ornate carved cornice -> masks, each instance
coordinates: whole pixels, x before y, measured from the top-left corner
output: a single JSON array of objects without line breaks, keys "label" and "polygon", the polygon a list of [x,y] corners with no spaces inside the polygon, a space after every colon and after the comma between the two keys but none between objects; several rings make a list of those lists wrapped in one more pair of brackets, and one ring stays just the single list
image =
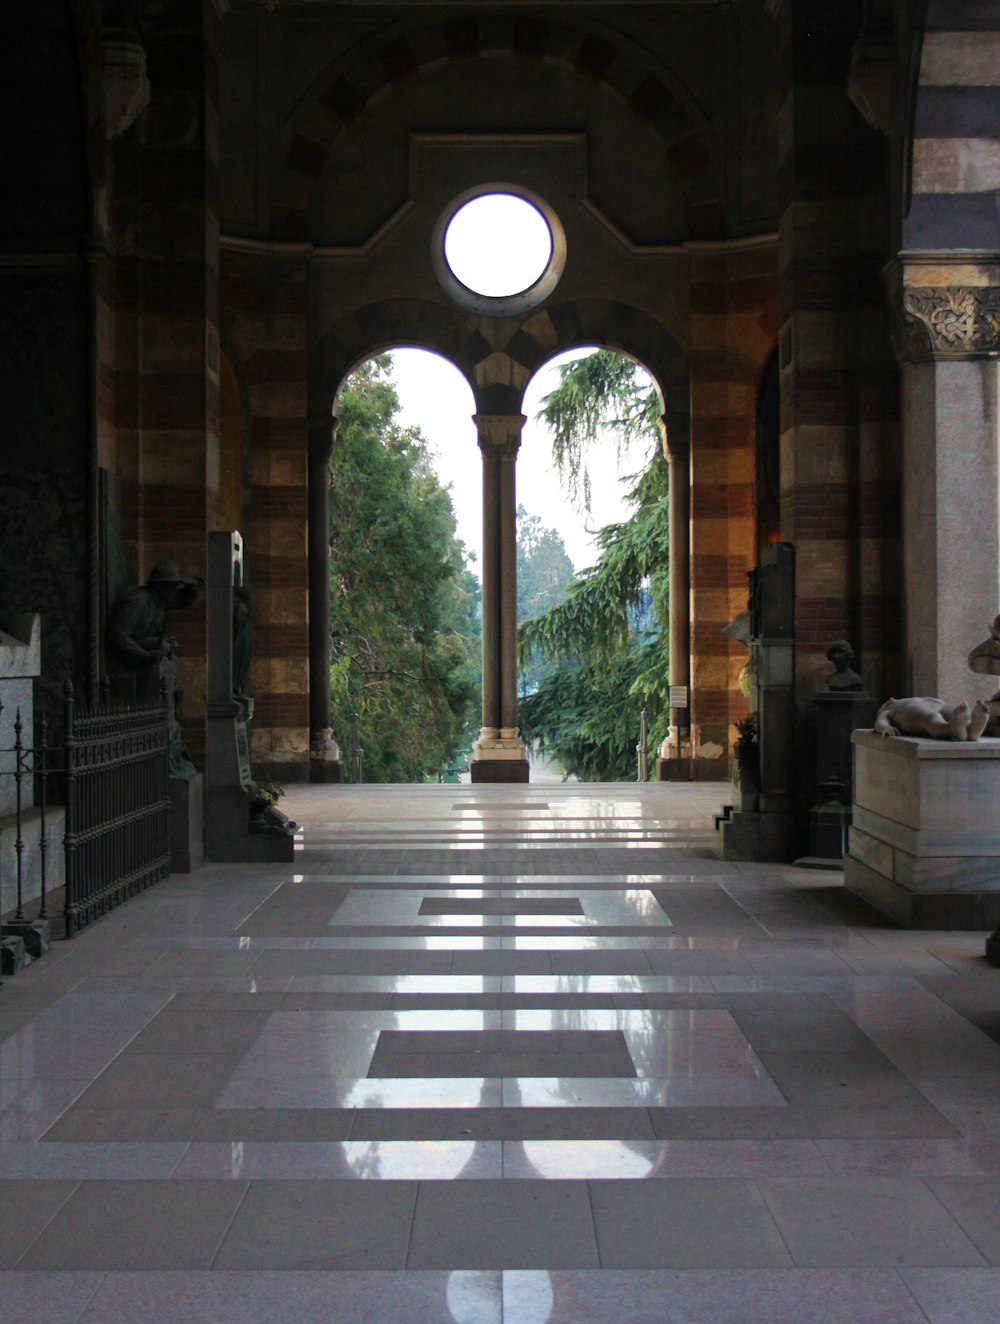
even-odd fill
[{"label": "ornate carved cornice", "polygon": [[103,33],[103,104],[106,135],[110,141],[121,137],[145,109],[151,99],[151,89],[147,74],[145,50],[131,33],[112,30]]},{"label": "ornate carved cornice", "polygon": [[905,289],[903,293],[900,344],[896,347],[903,361],[932,358],[956,358],[991,357],[1000,355],[1000,288],[993,286],[932,286]]},{"label": "ornate carved cornice", "polygon": [[1000,269],[994,261],[983,261],[970,254],[967,260],[943,260],[944,255],[927,254],[893,263],[886,273],[894,315],[893,326],[894,349],[901,362],[971,359],[1000,356]]}]

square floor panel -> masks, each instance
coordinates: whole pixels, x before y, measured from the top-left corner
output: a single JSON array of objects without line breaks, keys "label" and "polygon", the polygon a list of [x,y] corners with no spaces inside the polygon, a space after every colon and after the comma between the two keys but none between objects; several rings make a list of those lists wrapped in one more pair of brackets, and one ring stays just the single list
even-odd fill
[{"label": "square floor panel", "polygon": [[571,1181],[483,1181],[471,1182],[424,1181],[420,1185],[407,1261],[409,1269],[446,1268],[597,1268],[598,1260],[587,1183]]},{"label": "square floor panel", "polygon": [[416,1181],[260,1180],[253,1182],[230,1227],[213,1268],[220,1269],[337,1270],[403,1269],[417,1193]]},{"label": "square floor panel", "polygon": [[548,1077],[552,1076],[613,1077],[634,1077],[637,1073],[622,1031],[381,1031],[368,1073],[369,1077]]},{"label": "square floor panel", "polygon": [[420,915],[496,915],[500,916],[521,915],[583,915],[583,905],[578,897],[547,897],[535,898],[506,897],[454,897],[450,898],[426,897],[422,900],[419,911]]}]

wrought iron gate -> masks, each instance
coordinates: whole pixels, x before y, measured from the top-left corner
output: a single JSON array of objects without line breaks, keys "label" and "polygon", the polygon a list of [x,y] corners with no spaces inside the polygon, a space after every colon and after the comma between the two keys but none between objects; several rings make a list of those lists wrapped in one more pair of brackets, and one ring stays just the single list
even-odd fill
[{"label": "wrought iron gate", "polygon": [[168,730],[165,703],[124,707],[109,698],[84,707],[76,702],[72,687],[67,682],[65,728],[65,926],[68,939],[109,910],[170,874]]}]

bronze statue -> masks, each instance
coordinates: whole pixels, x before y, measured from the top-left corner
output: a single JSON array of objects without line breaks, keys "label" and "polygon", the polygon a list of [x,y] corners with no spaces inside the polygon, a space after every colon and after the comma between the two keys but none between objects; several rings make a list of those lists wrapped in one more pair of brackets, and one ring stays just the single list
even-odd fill
[{"label": "bronze statue", "polygon": [[189,778],[195,776],[197,771],[181,739],[179,723],[182,701],[181,693],[173,683],[177,649],[176,639],[166,632],[166,613],[191,605],[204,587],[203,578],[182,578],[173,562],[162,561],[154,565],[144,586],[136,588],[117,603],[112,613],[107,633],[109,661],[118,677],[126,680],[136,701],[145,704],[157,702],[162,677],[167,683],[171,778]]},{"label": "bronze statue", "polygon": [[145,585],[137,588],[120,600],[113,610],[108,630],[108,651],[117,670],[135,675],[137,696],[154,698],[159,688],[159,663],[176,657],[177,641],[165,631],[166,612],[180,609],[192,603],[204,587],[204,579],[182,578],[173,563],[163,561],[153,567]]},{"label": "bronze statue", "polygon": [[835,670],[827,679],[827,690],[833,692],[860,691],[864,688],[860,675],[849,667],[855,656],[854,650],[846,639],[839,639],[832,642],[826,653],[827,659],[834,664]]}]

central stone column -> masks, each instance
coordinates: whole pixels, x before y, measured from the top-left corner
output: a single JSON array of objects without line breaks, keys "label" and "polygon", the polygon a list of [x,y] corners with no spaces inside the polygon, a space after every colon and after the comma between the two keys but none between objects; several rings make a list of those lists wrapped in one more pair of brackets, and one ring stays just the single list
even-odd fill
[{"label": "central stone column", "polygon": [[520,414],[475,415],[483,466],[482,629],[482,729],[473,751],[472,782],[528,782],[526,751],[516,724],[517,632],[516,609],[516,499],[515,463],[525,416]]},{"label": "central stone column", "polygon": [[690,669],[690,447],[688,438],[678,436],[668,428],[667,421],[664,417],[660,422],[663,450],[669,466],[669,668],[671,700],[669,734],[660,746],[657,768],[657,780],[688,780],[691,776]]},{"label": "central stone column", "polygon": [[997,685],[993,677],[972,675],[967,666],[968,650],[981,639],[1000,606],[1000,473],[997,466],[1000,453],[1000,264],[948,254],[903,254],[893,273],[898,314],[896,343],[901,365],[903,425],[903,507],[907,693],[938,696],[950,702],[989,698]]},{"label": "central stone column", "polygon": [[330,725],[330,675],[331,655],[330,632],[330,540],[329,517],[330,461],[339,419],[327,414],[309,421],[308,543],[309,595],[310,781],[316,783],[342,783],[344,779],[339,747],[333,737]]}]

